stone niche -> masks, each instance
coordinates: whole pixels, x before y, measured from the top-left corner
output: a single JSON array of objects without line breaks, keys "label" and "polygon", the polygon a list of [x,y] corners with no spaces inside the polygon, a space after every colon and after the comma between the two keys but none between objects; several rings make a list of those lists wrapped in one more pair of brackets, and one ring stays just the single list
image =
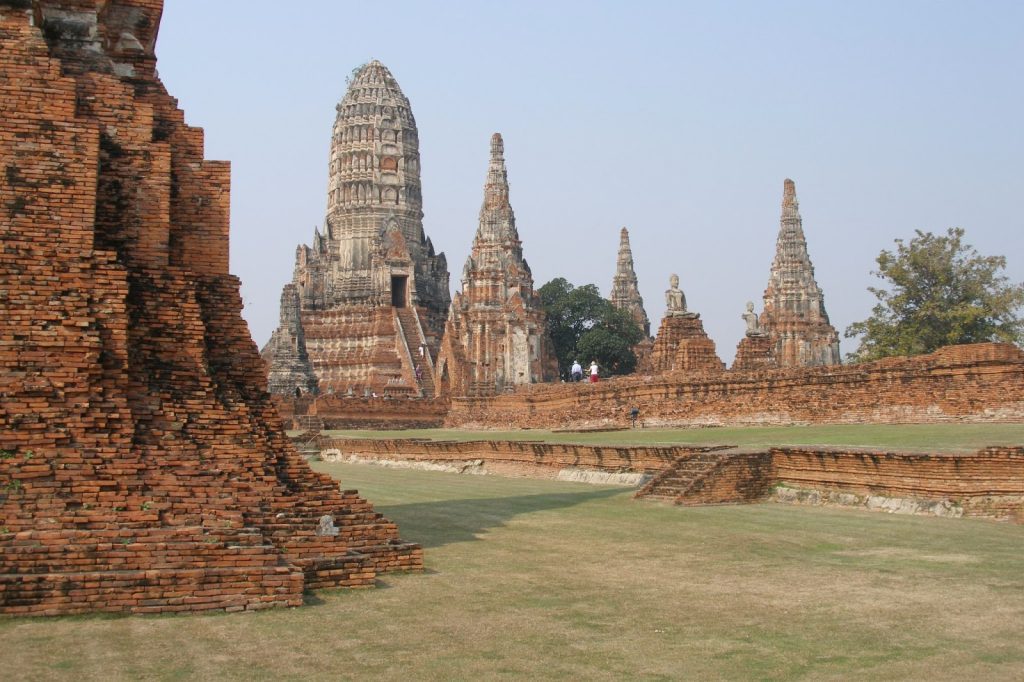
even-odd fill
[{"label": "stone niche", "polygon": [[203,130],[190,127],[157,76],[154,46],[163,5],[157,0],[0,1],[0,153],[6,165],[0,269],[0,613],[61,614],[100,611],[141,613],[302,605],[304,589],[325,586],[370,587],[381,571],[422,568],[422,549],[399,539],[397,529],[354,491],[341,491],[329,477],[313,472],[287,441],[267,390],[265,370],[242,316],[238,280],[228,273],[229,165],[203,159]]}]

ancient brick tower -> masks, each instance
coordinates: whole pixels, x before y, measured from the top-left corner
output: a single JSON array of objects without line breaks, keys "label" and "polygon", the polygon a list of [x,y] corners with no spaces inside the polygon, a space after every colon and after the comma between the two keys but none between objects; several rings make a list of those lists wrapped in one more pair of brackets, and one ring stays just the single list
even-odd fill
[{"label": "ancient brick tower", "polygon": [[[444,254],[437,254],[423,230],[417,127],[409,103],[389,70],[377,60],[359,67],[337,109],[330,152],[327,215],[323,232],[315,231],[311,246],[298,246],[293,278],[281,295],[281,324],[261,353],[269,366],[270,391],[292,396],[297,386],[301,392],[374,392],[382,394],[433,395],[430,377],[450,302],[448,270]],[[418,385],[416,367],[423,364],[420,374],[428,380]]]},{"label": "ancient brick tower", "polygon": [[650,336],[650,321],[644,308],[643,301],[638,288],[638,280],[634,269],[634,265],[627,228],[623,227],[620,232],[620,242],[617,259],[616,270],[612,283],[610,298],[611,303],[618,308],[630,312],[637,323],[643,330],[645,338]]},{"label": "ancient brick tower", "polygon": [[531,270],[524,258],[510,201],[502,137],[496,132],[491,139],[491,154],[478,228],[462,274],[462,291],[454,296],[438,363],[438,377],[445,391],[453,395],[488,394],[516,385],[553,380],[557,374],[557,364],[545,325],[545,318],[538,295],[534,290]]},{"label": "ancient brick tower", "polygon": [[371,586],[378,571],[422,566],[422,550],[399,540],[396,529],[353,491],[340,492],[330,477],[314,473],[284,437],[267,389],[264,368],[240,313],[239,281],[228,273],[229,164],[203,160],[203,131],[189,126],[157,77],[154,47],[163,6],[160,0],[0,0],[0,155],[6,170],[0,182],[3,244],[0,269],[0,612],[50,614],[92,611],[160,612],[211,609],[239,610],[302,604],[304,587]]},{"label": "ancient brick tower", "polygon": [[775,362],[780,367],[840,364],[838,333],[830,323],[824,304],[823,293],[816,282],[803,231],[794,182],[787,178],[784,183],[784,191],[777,248],[764,298],[764,310],[760,317],[760,328],[771,340]]}]

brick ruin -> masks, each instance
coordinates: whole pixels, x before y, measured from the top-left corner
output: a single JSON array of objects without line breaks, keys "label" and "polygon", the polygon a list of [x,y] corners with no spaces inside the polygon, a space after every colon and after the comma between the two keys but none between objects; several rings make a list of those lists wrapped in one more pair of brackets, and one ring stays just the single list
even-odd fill
[{"label": "brick ruin", "polygon": [[0,612],[20,614],[62,614],[92,611],[157,612],[301,606],[303,589],[326,586],[369,587],[381,571],[422,568],[422,549],[399,539],[397,529],[354,491],[340,491],[328,476],[314,473],[287,442],[266,388],[265,368],[240,313],[239,281],[228,273],[229,165],[203,159],[203,131],[189,126],[157,76],[154,49],[162,8],[161,0],[0,0],[0,147],[5,168],[0,183],[3,239],[0,279]]},{"label": "brick ruin", "polygon": [[446,395],[488,395],[518,385],[549,381],[557,377],[557,362],[546,329],[546,319],[538,294],[534,289],[531,270],[524,257],[510,200],[502,136],[495,132],[490,141],[490,160],[477,232],[463,270],[462,291],[454,296],[437,365],[437,380]]},{"label": "brick ruin", "polygon": [[850,506],[882,511],[950,516],[969,516],[1024,523],[1024,447],[988,447],[969,454],[887,452],[857,449],[806,447],[775,447],[762,451],[703,452],[681,456],[635,493],[637,498],[656,499],[688,506],[773,500],[796,503]]},{"label": "brick ruin", "polygon": [[1011,423],[1024,421],[1024,352],[1012,345],[999,342],[946,347],[928,355],[894,358],[859,364],[741,371],[737,370],[624,376],[586,386],[563,384],[523,387],[508,396],[452,398],[446,426],[472,428],[560,428],[566,425],[600,427],[628,425],[630,408],[637,407],[646,426],[695,426],[884,423],[996,422]]},{"label": "brick ruin", "polygon": [[[814,277],[814,269],[809,257],[794,181],[785,179],[781,215],[775,256],[771,267],[768,284],[763,296],[764,306],[757,329],[763,336],[754,338],[750,333],[740,342],[735,363],[737,368],[750,369],[769,366],[788,367],[834,365],[841,363],[838,334],[830,322],[824,306],[824,296]],[[770,340],[771,360],[766,360],[764,356],[765,337]]]},{"label": "brick ruin", "polygon": [[418,132],[410,105],[388,68],[376,60],[356,69],[347,91],[337,108],[330,151],[327,214],[323,232],[316,229],[311,246],[298,246],[292,283],[285,284],[281,298],[280,325],[261,352],[269,368],[269,387],[274,394],[335,393],[433,397],[433,369],[450,303],[448,270],[444,253],[438,254],[423,229]]},{"label": "brick ruin", "polygon": [[714,342],[707,336],[698,313],[687,310],[685,296],[678,286],[679,278],[673,274],[670,279],[670,289],[666,291],[667,308],[652,346],[639,365],[638,372],[645,374],[661,374],[667,372],[716,372],[725,370],[725,364],[718,358]]},{"label": "brick ruin", "polygon": [[[425,463],[443,466],[446,470],[518,476],[588,480],[582,473],[605,473],[624,483],[629,479],[643,483],[636,493],[637,498],[667,501],[678,505],[727,504],[771,501],[848,506],[893,512],[977,517],[1024,522],[1024,447],[988,447],[974,453],[889,452],[861,449],[804,446],[739,449],[728,445],[674,446],[591,445],[521,441],[434,441],[419,439],[319,439],[318,447],[326,459],[349,459],[410,466]],[[589,479],[604,482],[600,476]]]}]

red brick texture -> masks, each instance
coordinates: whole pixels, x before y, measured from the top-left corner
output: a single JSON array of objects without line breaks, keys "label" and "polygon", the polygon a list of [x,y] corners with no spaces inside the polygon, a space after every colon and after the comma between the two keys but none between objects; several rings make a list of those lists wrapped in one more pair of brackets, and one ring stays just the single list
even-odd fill
[{"label": "red brick texture", "polygon": [[[303,588],[329,585],[370,587],[379,571],[422,568],[421,548],[399,541],[396,529],[353,491],[339,492],[331,478],[312,472],[286,439],[266,388],[265,370],[243,320],[237,280],[228,274],[228,164],[202,159],[202,130],[190,128],[157,78],[152,50],[163,4],[156,0],[49,2],[0,1],[0,207],[3,248],[0,252],[0,612],[26,614],[232,610],[301,605]],[[336,534],[319,520],[332,516]]]},{"label": "red brick texture", "polygon": [[850,423],[1019,422],[1024,420],[1024,352],[1009,344],[987,343],[943,348],[931,355],[890,359],[854,365],[704,373],[674,373],[616,378],[596,384],[558,384],[524,387],[511,394],[492,397],[454,398],[445,425],[456,427],[513,428],[556,428],[571,424],[575,426],[629,425],[629,410],[635,405],[645,426]]},{"label": "red brick texture", "polygon": [[964,515],[1022,522],[1024,518],[1024,447],[987,447],[973,454],[904,453],[808,447],[783,447],[761,452],[739,452],[711,453],[683,456],[639,491],[636,496],[669,500],[682,505],[749,502],[766,499],[776,484],[806,490],[851,493],[855,495],[952,503],[958,506]]}]

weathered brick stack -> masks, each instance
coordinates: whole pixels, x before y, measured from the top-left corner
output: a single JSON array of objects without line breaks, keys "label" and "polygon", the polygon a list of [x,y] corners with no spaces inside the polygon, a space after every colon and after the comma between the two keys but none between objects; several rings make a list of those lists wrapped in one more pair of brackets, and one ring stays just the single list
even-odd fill
[{"label": "weathered brick stack", "polygon": [[303,588],[327,585],[370,586],[378,571],[423,566],[420,547],[399,541],[396,529],[353,491],[339,493],[331,478],[312,472],[287,442],[266,389],[265,371],[242,319],[237,279],[227,274],[229,167],[202,159],[203,131],[189,127],[156,76],[153,49],[162,8],[160,0],[0,1],[0,156],[5,166],[0,188],[3,246],[0,256],[0,612],[43,614],[107,611],[157,612],[301,605]]},{"label": "weathered brick stack", "polygon": [[725,365],[718,356],[714,342],[707,336],[699,316],[694,313],[680,316],[666,315],[662,321],[649,356],[639,371],[643,373],[684,372],[719,372],[725,370]]},{"label": "weathered brick stack", "polygon": [[637,407],[646,426],[841,423],[1021,422],[1024,418],[1024,352],[1010,344],[986,343],[943,348],[931,354],[907,358],[893,358],[863,364],[690,374],[620,377],[587,386],[564,384],[524,387],[512,394],[493,397],[453,398],[446,426],[558,428],[570,423],[576,426],[628,425],[630,408]]},{"label": "weathered brick stack", "polygon": [[731,367],[732,370],[746,371],[777,368],[777,364],[774,354],[774,341],[766,334],[747,334],[738,344],[734,361]]}]

